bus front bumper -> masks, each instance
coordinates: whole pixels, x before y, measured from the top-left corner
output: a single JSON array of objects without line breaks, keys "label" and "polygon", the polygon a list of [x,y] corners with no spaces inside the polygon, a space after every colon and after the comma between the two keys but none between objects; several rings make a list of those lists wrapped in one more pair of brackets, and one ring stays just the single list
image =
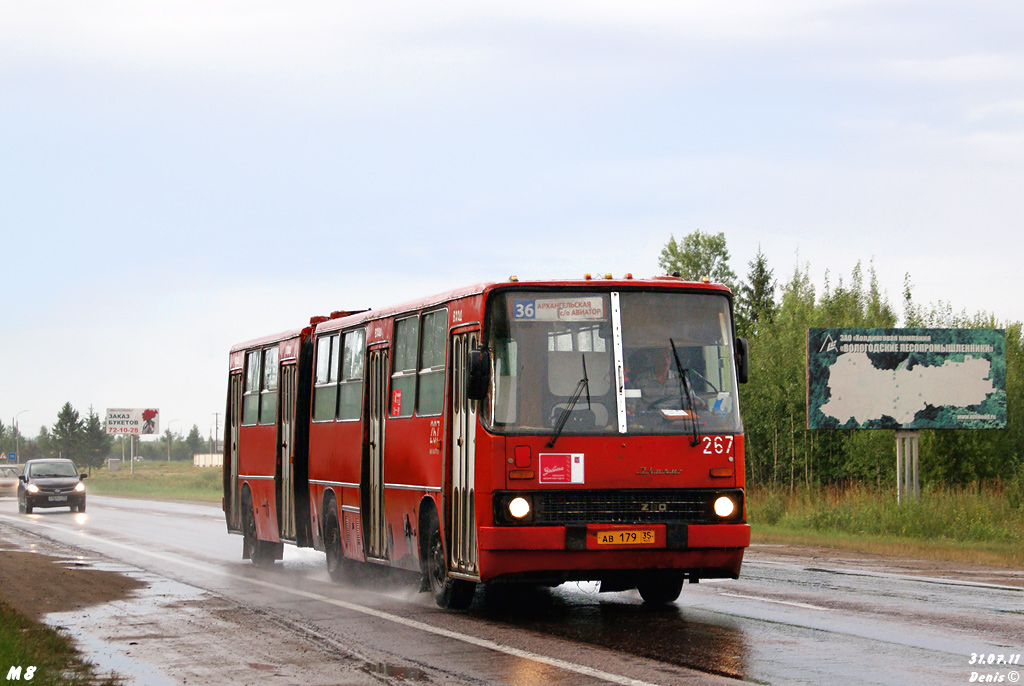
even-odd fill
[{"label": "bus front bumper", "polygon": [[746,524],[684,525],[588,525],[584,526],[518,527],[479,527],[480,580],[544,572],[561,572],[568,578],[599,578],[602,571],[668,569],[683,570],[698,578],[738,578],[745,548],[750,544],[750,527]]}]

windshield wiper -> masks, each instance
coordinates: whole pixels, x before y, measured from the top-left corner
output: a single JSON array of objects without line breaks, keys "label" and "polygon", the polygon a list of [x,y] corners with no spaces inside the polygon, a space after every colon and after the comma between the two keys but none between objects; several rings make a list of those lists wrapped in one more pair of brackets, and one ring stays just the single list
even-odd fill
[{"label": "windshield wiper", "polygon": [[681,403],[681,409],[688,410],[692,422],[693,432],[693,439],[691,445],[693,448],[699,444],[699,432],[696,409],[690,391],[690,387],[687,374],[689,370],[682,367],[674,341],[670,337],[670,343],[676,368],[680,381],[680,395],[686,399],[686,407]]},{"label": "windshield wiper", "polygon": [[547,444],[547,448],[552,448],[559,437],[581,394],[585,389],[587,396],[587,407],[591,410],[591,400],[589,390],[589,383],[585,363],[585,354],[581,352],[581,359],[583,375],[569,401],[566,406],[562,411],[556,424],[554,435]]}]

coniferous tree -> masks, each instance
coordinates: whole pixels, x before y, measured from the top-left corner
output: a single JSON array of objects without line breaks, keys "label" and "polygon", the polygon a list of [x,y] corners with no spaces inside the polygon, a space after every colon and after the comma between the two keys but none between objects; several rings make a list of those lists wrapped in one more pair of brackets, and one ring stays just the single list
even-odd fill
[{"label": "coniferous tree", "polygon": [[736,320],[738,333],[743,336],[753,336],[763,327],[771,324],[776,308],[774,271],[768,268],[767,259],[759,247],[755,259],[749,263],[750,270],[746,282],[739,285],[736,301]]},{"label": "coniferous tree", "polygon": [[203,445],[203,439],[200,433],[197,425],[194,424],[185,441],[188,448],[190,455],[194,455],[200,452]]},{"label": "coniferous tree", "polygon": [[84,423],[82,441],[81,462],[91,470],[102,466],[104,461],[110,453],[113,443],[112,438],[106,433],[98,416],[90,406],[89,414]]},{"label": "coniferous tree", "polygon": [[79,453],[81,448],[84,429],[84,423],[77,410],[67,401],[58,414],[56,423],[52,426],[51,450],[58,456],[68,459],[81,460]]}]

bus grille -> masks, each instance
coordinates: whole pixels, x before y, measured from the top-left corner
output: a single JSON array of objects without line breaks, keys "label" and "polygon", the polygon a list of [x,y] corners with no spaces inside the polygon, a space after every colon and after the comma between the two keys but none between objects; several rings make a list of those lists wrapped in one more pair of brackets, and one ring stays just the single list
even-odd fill
[{"label": "bus grille", "polygon": [[534,525],[569,525],[595,523],[618,524],[653,524],[672,523],[705,524],[714,522],[711,506],[712,497],[722,491],[641,490],[637,491],[617,491],[552,491],[534,492]]}]

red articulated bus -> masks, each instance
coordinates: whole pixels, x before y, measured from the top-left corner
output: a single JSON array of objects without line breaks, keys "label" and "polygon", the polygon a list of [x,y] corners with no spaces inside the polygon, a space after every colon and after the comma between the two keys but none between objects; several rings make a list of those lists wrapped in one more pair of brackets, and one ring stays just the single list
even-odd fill
[{"label": "red articulated bus", "polygon": [[601,581],[601,591],[637,588],[646,603],[674,602],[685,580],[737,577],[749,538],[744,499],[744,441],[736,388],[747,376],[747,341],[733,336],[732,296],[725,286],[666,277],[627,278],[487,283],[377,311],[341,312],[311,319],[310,326],[238,345],[230,351],[224,466],[224,508],[229,532],[243,534],[243,557],[262,565],[281,558],[284,542],[325,551],[331,578],[341,580],[357,565],[385,565],[421,573],[441,608],[466,608],[478,583],[516,581],[555,585],[570,580]]}]

